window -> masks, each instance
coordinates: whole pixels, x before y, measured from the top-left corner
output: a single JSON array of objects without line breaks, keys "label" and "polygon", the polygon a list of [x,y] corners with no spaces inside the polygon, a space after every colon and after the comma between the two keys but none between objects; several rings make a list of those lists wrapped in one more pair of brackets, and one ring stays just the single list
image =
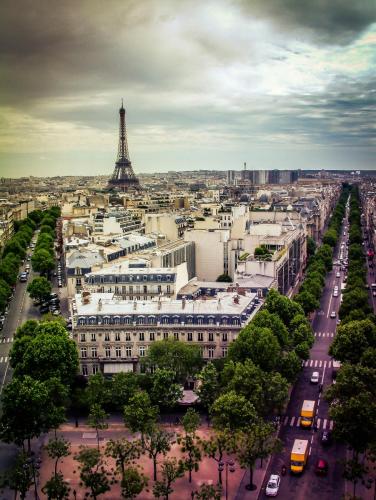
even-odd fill
[{"label": "window", "polygon": [[143,277],[143,281],[147,281],[147,275],[144,275]]},{"label": "window", "polygon": [[128,332],[126,332],[125,336],[126,334],[126,341],[130,341],[131,339],[131,334]]},{"label": "window", "polygon": [[213,325],[214,324],[214,320],[211,316],[209,319],[208,317],[208,323],[209,325]]},{"label": "window", "polygon": [[94,358],[98,357],[97,356],[97,347],[92,347],[91,350],[91,356]]},{"label": "window", "polygon": [[105,356],[106,358],[110,358],[111,356],[111,348],[108,346],[106,346],[105,349]]},{"label": "window", "polygon": [[91,341],[94,342],[96,341],[96,333],[91,333]]},{"label": "window", "polygon": [[155,334],[154,332],[150,332],[149,337],[150,341],[154,341],[155,339]]},{"label": "window", "polygon": [[214,354],[215,348],[213,347],[208,347],[208,358],[214,358]]},{"label": "window", "polygon": [[187,317],[187,324],[192,324],[193,322],[193,318],[191,317]]},{"label": "window", "polygon": [[222,347],[222,357],[227,357],[228,352],[228,348],[226,347]]},{"label": "window", "polygon": [[192,332],[188,332],[187,335],[187,341],[192,341]]},{"label": "window", "polygon": [[110,341],[110,335],[107,331],[105,334],[105,341]]},{"label": "window", "polygon": [[228,336],[227,332],[223,332],[222,335],[222,340],[223,342],[227,342],[228,340]]},{"label": "window", "polygon": [[81,278],[76,278],[76,286],[79,287],[80,287],[82,283]]},{"label": "window", "polygon": [[84,333],[83,332],[80,336],[80,341],[82,342],[86,342],[86,334]]},{"label": "window", "polygon": [[116,316],[115,318],[114,316],[114,324],[120,324],[120,317]]},{"label": "window", "polygon": [[144,337],[144,332],[140,332],[139,335],[139,339],[140,341],[144,341],[145,340]]},{"label": "window", "polygon": [[204,324],[203,323],[203,318],[198,318],[197,323],[200,325]]},{"label": "window", "polygon": [[158,285],[157,289],[158,293],[162,293],[162,289],[161,285]]},{"label": "window", "polygon": [[120,332],[116,332],[115,337],[115,341],[120,341]]},{"label": "window", "polygon": [[223,325],[227,325],[227,318],[222,318],[222,323]]},{"label": "window", "polygon": [[143,288],[143,293],[146,294],[147,294],[147,285],[144,285]]},{"label": "window", "polygon": [[146,350],[145,346],[139,346],[139,356],[141,357],[145,357]]},{"label": "window", "polygon": [[179,332],[174,332],[174,340],[179,340]]},{"label": "window", "polygon": [[198,332],[198,341],[203,341],[203,333],[202,332]]},{"label": "window", "polygon": [[208,341],[213,342],[214,338],[214,336],[213,332],[209,332],[208,337]]},{"label": "window", "polygon": [[80,349],[81,354],[81,358],[86,358],[87,356],[87,348],[85,347]]},{"label": "window", "polygon": [[179,320],[180,321],[178,317],[175,317],[174,320],[174,324],[179,324]]},{"label": "window", "polygon": [[82,365],[82,375],[87,376],[88,374],[88,369],[87,365]]},{"label": "window", "polygon": [[126,346],[125,351],[126,357],[132,357],[132,347],[130,346]]},{"label": "window", "polygon": [[82,271],[81,268],[77,267],[75,270],[75,274],[78,275],[82,275]]},{"label": "window", "polygon": [[92,373],[94,374],[98,373],[99,369],[98,370],[98,366],[97,364],[93,364],[92,369]]},{"label": "window", "polygon": [[124,324],[130,324],[131,322],[131,318],[129,317],[125,317],[124,320]]},{"label": "window", "polygon": [[119,346],[118,345],[115,349],[115,355],[117,358],[121,357],[121,347]]},{"label": "window", "polygon": [[167,285],[167,293],[171,293],[171,289],[170,285]]},{"label": "window", "polygon": [[133,294],[133,286],[129,286],[129,293],[132,294]]},{"label": "window", "polygon": [[168,339],[168,332],[163,332],[163,337],[164,339]]}]

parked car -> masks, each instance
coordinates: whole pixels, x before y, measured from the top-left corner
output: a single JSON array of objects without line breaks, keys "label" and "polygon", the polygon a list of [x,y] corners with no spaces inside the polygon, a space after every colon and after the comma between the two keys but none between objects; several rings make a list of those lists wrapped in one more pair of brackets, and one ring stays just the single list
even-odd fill
[{"label": "parked car", "polygon": [[325,446],[330,445],[332,441],[332,435],[331,431],[327,430],[325,430],[322,432],[321,439],[321,444]]},{"label": "parked car", "polygon": [[41,306],[40,308],[40,312],[41,314],[45,314],[49,312],[50,312],[50,310],[48,306]]},{"label": "parked car", "polygon": [[56,297],[55,298],[51,298],[49,301],[50,304],[58,304],[60,303],[60,299]]},{"label": "parked car", "polygon": [[315,468],[315,473],[318,475],[326,475],[328,471],[328,463],[326,460],[319,458],[316,463]]},{"label": "parked car", "polygon": [[50,299],[58,298],[59,297],[57,293],[52,292],[51,294],[50,292]]},{"label": "parked car", "polygon": [[58,309],[54,309],[56,310],[52,311],[52,314],[56,316],[60,315],[60,311]]},{"label": "parked car", "polygon": [[272,497],[277,496],[279,490],[281,479],[281,477],[277,474],[271,474],[265,490],[266,496]]},{"label": "parked car", "polygon": [[63,286],[61,281],[58,282],[58,287],[61,288]]}]

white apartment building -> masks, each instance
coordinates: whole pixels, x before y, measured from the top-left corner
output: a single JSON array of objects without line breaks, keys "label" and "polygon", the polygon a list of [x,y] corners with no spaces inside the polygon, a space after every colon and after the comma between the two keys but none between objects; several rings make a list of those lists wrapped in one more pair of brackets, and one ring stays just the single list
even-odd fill
[{"label": "white apartment building", "polygon": [[147,355],[148,348],[153,342],[164,339],[173,339],[199,345],[204,359],[208,360],[227,356],[229,344],[236,339],[241,329],[249,323],[261,306],[261,302],[253,292],[240,295],[235,292],[227,293],[218,293],[217,297],[193,300],[154,300],[140,301],[122,300],[111,293],[96,293],[82,292],[72,302],[73,336],[78,348],[82,375],[90,375],[100,371],[106,375],[123,372],[140,370],[140,360]]}]

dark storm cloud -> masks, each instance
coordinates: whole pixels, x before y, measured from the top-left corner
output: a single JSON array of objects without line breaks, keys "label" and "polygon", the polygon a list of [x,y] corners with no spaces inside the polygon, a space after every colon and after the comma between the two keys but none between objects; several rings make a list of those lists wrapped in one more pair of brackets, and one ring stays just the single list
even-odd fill
[{"label": "dark storm cloud", "polygon": [[278,26],[287,29],[294,29],[298,32],[307,31],[310,36],[324,43],[334,43],[347,44],[369,25],[376,21],[376,0],[239,0],[239,4],[248,14],[271,20]]}]

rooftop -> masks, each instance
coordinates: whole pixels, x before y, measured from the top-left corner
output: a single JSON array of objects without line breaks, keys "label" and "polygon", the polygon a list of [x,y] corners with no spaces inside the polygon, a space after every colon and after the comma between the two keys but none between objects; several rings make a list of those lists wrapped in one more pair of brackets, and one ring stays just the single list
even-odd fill
[{"label": "rooftop", "polygon": [[239,295],[236,293],[219,293],[215,299],[183,300],[171,300],[166,298],[162,300],[133,301],[129,300],[121,300],[115,297],[113,293],[93,293],[88,295],[84,298],[81,294],[75,294],[75,304],[78,316],[85,316],[96,315],[100,312],[101,315],[152,315],[175,314],[198,315],[224,314],[241,315],[251,304],[256,297],[255,293],[248,293],[245,295]]}]

